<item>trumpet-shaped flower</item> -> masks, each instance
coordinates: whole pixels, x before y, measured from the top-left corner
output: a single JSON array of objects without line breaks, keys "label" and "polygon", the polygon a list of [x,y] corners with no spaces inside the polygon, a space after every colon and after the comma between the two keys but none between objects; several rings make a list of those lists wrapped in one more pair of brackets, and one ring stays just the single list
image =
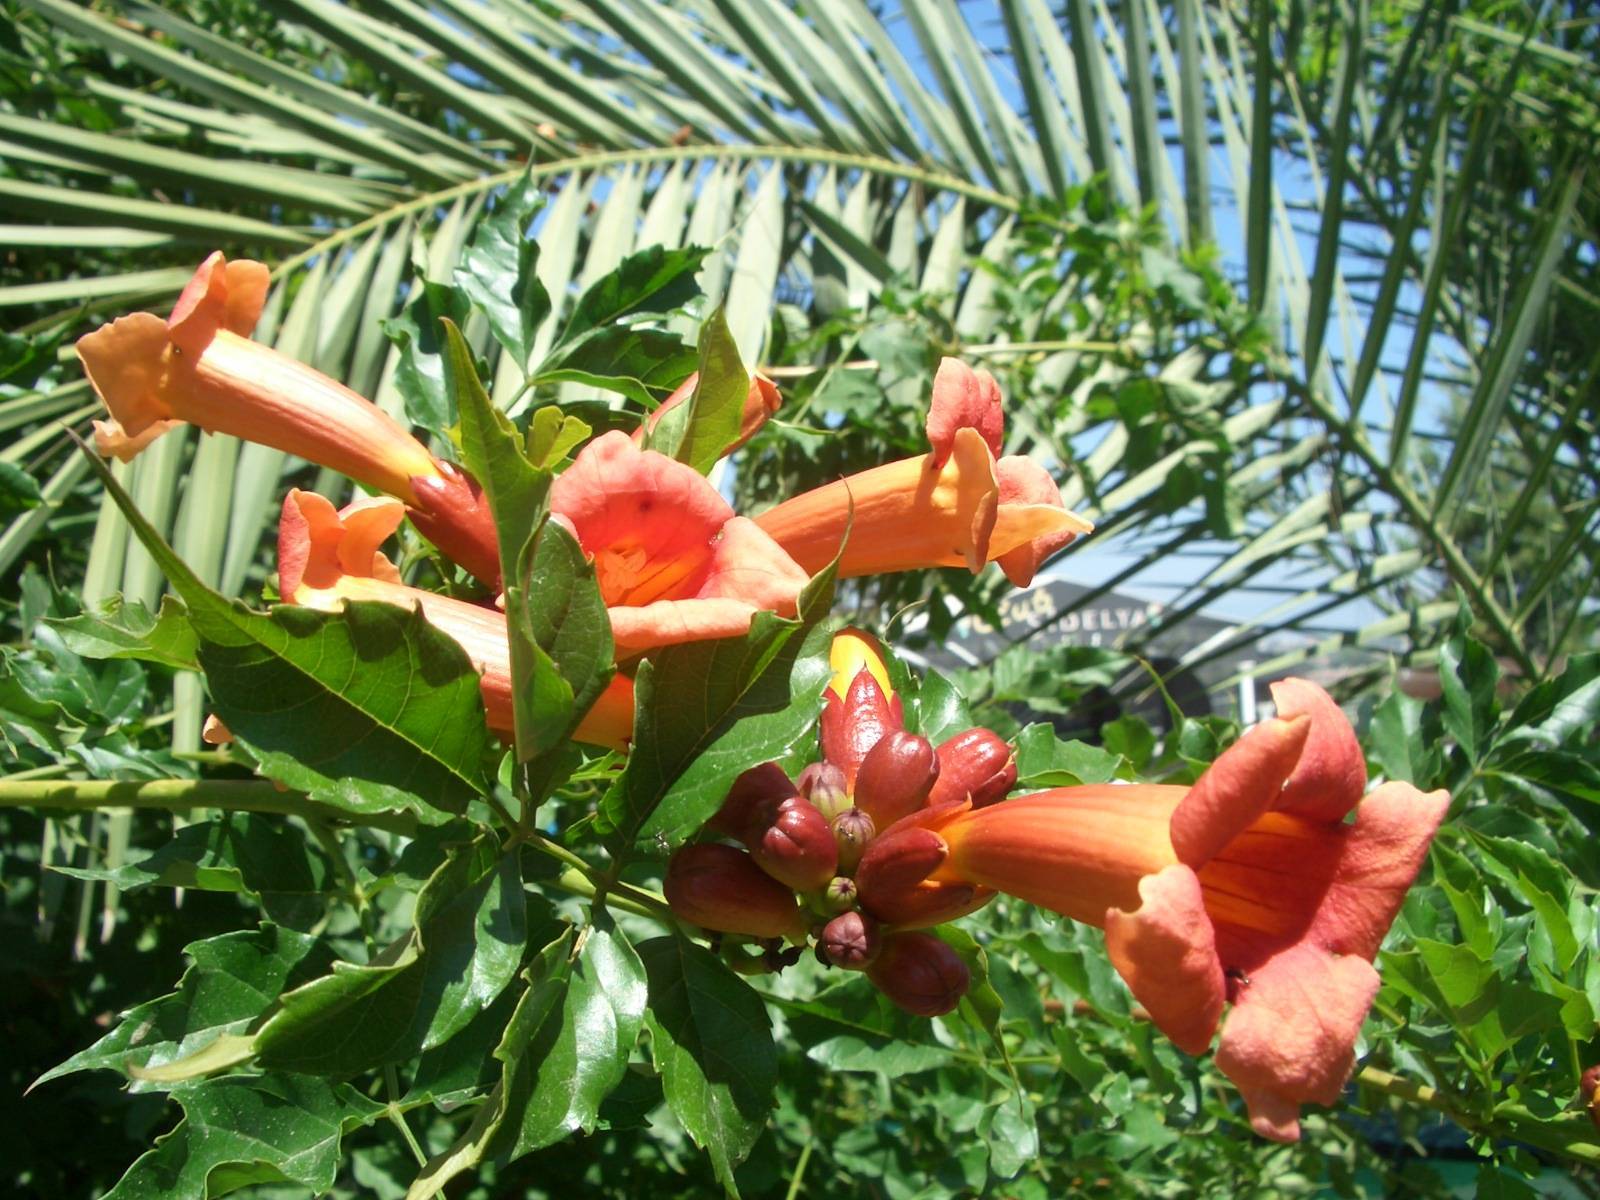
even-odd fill
[{"label": "trumpet-shaped flower", "polygon": [[903,706],[892,687],[884,660],[875,639],[856,629],[844,629],[831,640],[830,651],[831,682],[824,693],[819,732],[824,759],[842,772],[845,790],[852,788],[863,759],[885,734],[904,728]]},{"label": "trumpet-shaped flower", "polygon": [[115,320],[78,340],[77,351],[91,383],[111,416],[95,423],[97,449],[126,461],[171,428],[186,421],[209,432],[230,434],[302,457],[404,501],[419,529],[448,555],[489,583],[499,579],[494,523],[475,483],[457,468],[439,460],[379,407],[310,367],[249,339],[266,297],[270,275],[263,264],[246,260],[226,261],[219,251],[202,263],[166,321],[150,313],[135,313]]},{"label": "trumpet-shaped flower", "polygon": [[[497,610],[406,586],[378,547],[395,531],[404,515],[402,503],[389,497],[365,497],[340,510],[316,493],[292,489],[285,498],[279,529],[279,591],[284,601],[337,612],[350,600],[379,601],[410,609],[420,608],[427,621],[459,644],[478,671],[489,729],[508,737],[514,728],[510,650],[505,616]],[[573,736],[579,741],[624,750],[633,731],[633,682],[619,673],[583,718]]]},{"label": "trumpet-shaped flower", "polygon": [[675,643],[743,635],[758,610],[792,616],[807,575],[770,537],[748,519],[738,517],[707,480],[690,467],[654,451],[640,450],[625,434],[615,430],[590,442],[551,487],[551,508],[593,560],[600,589],[607,605],[619,658]]},{"label": "trumpet-shaped flower", "polygon": [[845,577],[937,566],[965,566],[974,572],[997,560],[1014,584],[1027,585],[1044,559],[1093,526],[1066,508],[1057,487],[1038,464],[1023,456],[1000,457],[1003,419],[999,387],[991,376],[946,357],[936,375],[927,426],[931,453],[871,469],[784,501],[755,519],[807,571],[818,571],[835,557],[848,525],[850,532],[839,571]]},{"label": "trumpet-shaped flower", "polygon": [[[1354,1042],[1380,983],[1372,962],[1448,806],[1449,796],[1390,781],[1364,797],[1365,767],[1354,733],[1331,697],[1310,682],[1289,679],[1272,686],[1279,716],[1255,727],[1217,759],[1192,788],[1147,785],[1059,788],[975,809],[962,802],[914,815],[875,842],[877,880],[858,871],[863,904],[871,910],[874,891],[894,902],[928,886],[988,886],[1104,929],[1112,962],[1159,1027],[1188,1053],[1203,1053],[1221,1023],[1217,1065],[1241,1088],[1256,1132],[1281,1141],[1297,1139],[1299,1105],[1335,1102],[1354,1064]],[[932,865],[920,882],[908,883],[923,862]]]}]

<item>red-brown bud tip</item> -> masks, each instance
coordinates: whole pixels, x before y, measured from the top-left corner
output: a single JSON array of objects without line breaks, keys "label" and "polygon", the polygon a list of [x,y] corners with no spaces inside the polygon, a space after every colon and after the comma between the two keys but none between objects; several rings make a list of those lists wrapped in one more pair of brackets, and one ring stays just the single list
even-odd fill
[{"label": "red-brown bud tip", "polygon": [[683,920],[709,930],[762,938],[803,937],[806,925],[793,892],[762,871],[748,853],[727,845],[710,843],[682,847],[670,860],[663,889],[670,908]]},{"label": "red-brown bud tip", "polygon": [[450,463],[438,461],[438,477],[414,476],[410,484],[418,502],[407,511],[417,529],[446,556],[497,592],[502,587],[497,531],[488,500],[477,482],[464,471]]},{"label": "red-brown bud tip", "polygon": [[842,812],[853,806],[849,796],[844,773],[838,766],[823,761],[807,765],[796,782],[801,795],[810,801],[830,822]]},{"label": "red-brown bud tip", "polygon": [[735,779],[721,807],[707,825],[716,832],[747,842],[758,835],[760,828],[770,823],[782,802],[801,794],[777,763],[765,763],[745,771]]},{"label": "red-brown bud tip", "polygon": [[891,831],[875,839],[862,857],[854,875],[862,904],[870,909],[880,900],[915,887],[943,863],[948,854],[948,847],[940,835],[925,828],[910,826]]},{"label": "red-brown bud tip", "polygon": [[970,987],[970,974],[965,964],[952,948],[935,936],[918,932],[904,932],[883,937],[878,957],[865,971],[872,983],[900,1008],[914,1015],[932,1017],[953,1011]]},{"label": "red-brown bud tip", "polygon": [[877,923],[873,918],[857,912],[846,912],[832,919],[825,927],[819,940],[819,945],[824,956],[832,965],[851,970],[865,970],[878,956],[882,945]]},{"label": "red-brown bud tip", "polygon": [[924,737],[901,730],[886,733],[865,756],[856,777],[854,795],[856,806],[871,815],[878,828],[885,829],[896,821],[922,808],[940,773],[940,765],[932,744]]},{"label": "red-brown bud tip", "polygon": [[870,669],[862,667],[854,677],[843,697],[831,687],[825,692],[819,730],[824,758],[842,769],[848,785],[852,784],[863,759],[885,734],[903,728],[903,715],[899,697],[887,695]]},{"label": "red-brown bud tip", "polygon": [[1010,746],[996,734],[987,729],[973,728],[956,735],[940,745],[937,750],[939,773],[927,800],[929,807],[970,797],[974,808],[981,808],[1004,798],[1017,783],[1016,763]]},{"label": "red-brown bud tip", "polygon": [[1580,1100],[1586,1109],[1592,1122],[1600,1129],[1600,1063],[1586,1069],[1582,1074],[1580,1080]]},{"label": "red-brown bud tip", "polygon": [[838,854],[834,835],[827,820],[810,803],[797,796],[781,804],[775,818],[750,848],[756,861],[768,874],[797,891],[808,892],[823,886],[831,880],[838,866]]},{"label": "red-brown bud tip", "polygon": [[847,872],[854,871],[863,854],[876,835],[876,827],[871,817],[861,810],[852,807],[839,814],[832,823],[831,828],[837,851],[837,869]]},{"label": "red-brown bud tip", "polygon": [[799,794],[794,785],[777,765],[767,763],[740,774],[710,827],[744,842],[759,866],[772,877],[798,891],[810,891],[824,886],[835,873],[838,858],[833,835],[826,818]]}]

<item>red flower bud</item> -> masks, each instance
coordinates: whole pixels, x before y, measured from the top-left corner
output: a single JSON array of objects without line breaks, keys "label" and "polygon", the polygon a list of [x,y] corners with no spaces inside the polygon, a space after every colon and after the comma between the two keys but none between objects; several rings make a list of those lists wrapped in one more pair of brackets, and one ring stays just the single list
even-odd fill
[{"label": "red flower bud", "polygon": [[832,763],[816,762],[805,767],[796,783],[800,793],[816,807],[830,822],[842,812],[853,806],[849,794],[843,770]]},{"label": "red flower bud", "polygon": [[903,728],[903,714],[899,698],[885,693],[870,670],[863,667],[854,677],[843,697],[831,687],[824,694],[824,705],[820,722],[820,739],[825,759],[841,768],[848,786],[854,782],[858,768],[869,750],[887,733]]},{"label": "red flower bud", "polygon": [[878,903],[919,884],[943,863],[948,854],[948,848],[943,838],[930,830],[912,825],[895,830],[875,839],[863,855],[854,875],[862,905],[875,912]]},{"label": "red flower bud", "polygon": [[728,845],[709,843],[683,847],[670,859],[663,890],[671,910],[686,921],[709,930],[762,938],[785,937],[802,939],[807,931],[803,915],[792,892],[760,869],[749,854]]},{"label": "red flower bud", "polygon": [[880,829],[885,829],[896,821],[922,808],[940,773],[940,765],[932,744],[925,738],[900,729],[885,735],[863,758],[855,780],[854,795],[856,806],[869,814]]},{"label": "red flower bud", "polygon": [[884,938],[877,958],[866,970],[868,979],[894,1003],[913,1015],[933,1017],[953,1011],[970,986],[970,974],[965,964],[950,946],[933,935],[917,932],[891,934]]},{"label": "red flower bud", "polygon": [[710,823],[711,827],[744,843],[761,869],[796,891],[809,891],[821,887],[834,876],[838,864],[834,836],[824,815],[802,797],[779,766],[769,763],[751,769],[738,776],[722,808]]},{"label": "red flower bud", "polygon": [[832,831],[837,851],[837,868],[846,872],[854,871],[863,854],[876,835],[876,827],[870,816],[861,810],[853,807],[838,815],[832,823]]},{"label": "red flower bud", "polygon": [[1010,746],[991,730],[974,728],[955,735],[937,748],[939,775],[927,799],[928,807],[963,799],[971,795],[973,808],[981,808],[1004,798],[1017,781],[1017,767]]},{"label": "red flower bud", "polygon": [[846,912],[832,919],[825,927],[819,940],[819,945],[824,956],[832,965],[853,970],[865,970],[878,956],[881,946],[877,922],[870,917],[857,912]]},{"label": "red flower bud", "polygon": [[1600,1129],[1600,1064],[1590,1067],[1583,1072],[1580,1081],[1580,1101],[1585,1107],[1592,1122]]}]

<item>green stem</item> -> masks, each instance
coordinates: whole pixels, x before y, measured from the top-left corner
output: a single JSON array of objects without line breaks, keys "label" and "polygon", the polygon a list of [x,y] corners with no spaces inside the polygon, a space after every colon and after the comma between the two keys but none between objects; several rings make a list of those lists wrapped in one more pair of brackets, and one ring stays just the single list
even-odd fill
[{"label": "green stem", "polygon": [[21,779],[11,776],[0,779],[0,808],[23,807],[54,810],[83,811],[117,808],[181,811],[198,808],[308,816],[325,821],[356,823],[408,835],[416,833],[416,819],[409,813],[352,814],[310,800],[304,793],[282,790],[267,780],[164,780],[129,782],[68,780],[54,781]]},{"label": "green stem", "polygon": [[814,1145],[814,1137],[808,1137],[803,1145],[789,1186],[787,1190],[785,1200],[797,1200],[804,1177]]},{"label": "green stem", "polygon": [[1435,1088],[1371,1066],[1362,1069],[1354,1078],[1358,1084],[1410,1103],[1433,1109],[1467,1130],[1521,1141],[1585,1164],[1600,1164],[1600,1146],[1584,1127],[1588,1123],[1581,1117],[1558,1124],[1535,1114],[1520,1105],[1502,1105],[1496,1110],[1495,1119],[1486,1119],[1460,1110],[1451,1099]]},{"label": "green stem", "polygon": [[547,836],[537,831],[529,831],[524,839],[530,845],[551,857],[565,864],[584,879],[592,890],[588,894],[592,896],[604,891],[606,904],[616,900],[627,901],[632,907],[617,905],[632,911],[677,925],[677,919],[663,897],[646,889],[613,879],[590,864],[578,855]]}]

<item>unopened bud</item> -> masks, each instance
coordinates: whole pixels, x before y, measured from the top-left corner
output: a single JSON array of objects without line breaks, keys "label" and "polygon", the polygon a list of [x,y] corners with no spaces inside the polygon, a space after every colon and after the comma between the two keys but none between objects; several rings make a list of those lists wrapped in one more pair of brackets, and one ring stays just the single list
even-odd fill
[{"label": "unopened bud", "polygon": [[835,674],[825,694],[819,729],[824,758],[842,769],[849,788],[864,757],[886,733],[903,728],[903,710],[899,699],[890,690],[887,670],[877,641],[859,630],[848,629],[835,636],[830,651],[830,662]]},{"label": "unopened bud", "polygon": [[1593,1123],[1600,1129],[1600,1064],[1590,1067],[1583,1072],[1580,1081],[1580,1099]]},{"label": "unopened bud", "polygon": [[875,824],[870,816],[858,808],[850,808],[836,817],[832,823],[832,831],[837,851],[837,869],[844,872],[853,871],[876,834]]},{"label": "unopened bud", "polygon": [[872,817],[878,828],[885,829],[896,821],[922,808],[940,772],[940,766],[932,744],[924,737],[897,729],[885,735],[866,755],[857,774],[853,792],[856,805]]},{"label": "unopened bud", "polygon": [[831,965],[853,970],[865,970],[878,956],[882,945],[877,923],[873,918],[857,912],[846,912],[832,919],[825,927],[819,940],[819,945],[823,955]]},{"label": "unopened bud", "polygon": [[950,946],[933,935],[917,932],[901,932],[883,938],[878,957],[866,970],[869,980],[895,1004],[913,1015],[932,1017],[953,1011],[970,987],[970,973],[966,965]]},{"label": "unopened bud", "polygon": [[830,914],[842,913],[854,907],[857,900],[857,890],[854,880],[846,876],[836,876],[824,889],[820,902],[822,910]]},{"label": "unopened bud", "polygon": [[728,845],[709,843],[682,847],[670,860],[662,891],[673,912],[684,920],[705,929],[762,938],[789,937],[799,939],[806,933],[803,916],[793,892],[761,870],[748,853]]},{"label": "unopened bud", "polygon": [[802,771],[797,781],[799,792],[830,822],[841,813],[852,806],[843,770],[834,764],[825,762],[817,762],[809,765]]},{"label": "unopened bud", "polygon": [[951,737],[938,747],[939,776],[930,792],[927,803],[930,807],[970,797],[974,808],[981,808],[1003,799],[1017,783],[1017,767],[1010,746],[996,734],[987,729],[973,728]]},{"label": "unopened bud", "polygon": [[763,871],[796,891],[811,891],[824,885],[835,873],[838,859],[833,836],[826,818],[800,794],[781,769],[769,762],[740,774],[710,826],[743,842]]}]

